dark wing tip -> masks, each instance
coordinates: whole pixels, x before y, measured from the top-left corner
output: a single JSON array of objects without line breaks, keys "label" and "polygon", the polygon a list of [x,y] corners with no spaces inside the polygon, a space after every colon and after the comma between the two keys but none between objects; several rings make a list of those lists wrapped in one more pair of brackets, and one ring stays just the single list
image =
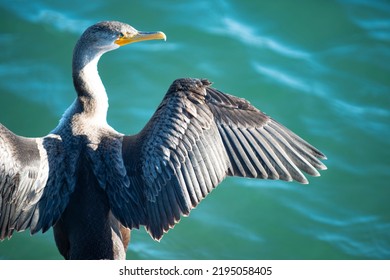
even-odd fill
[{"label": "dark wing tip", "polygon": [[308,184],[308,181],[303,172],[312,176],[320,176],[319,170],[325,170],[326,166],[319,160],[327,158],[324,154],[291,131],[273,119],[256,108],[244,99],[229,95],[212,88],[207,88],[207,96],[206,101],[212,110],[225,146],[229,156],[232,166],[229,171],[229,176],[237,176],[268,179],[277,179],[287,181],[296,181],[303,184]]}]

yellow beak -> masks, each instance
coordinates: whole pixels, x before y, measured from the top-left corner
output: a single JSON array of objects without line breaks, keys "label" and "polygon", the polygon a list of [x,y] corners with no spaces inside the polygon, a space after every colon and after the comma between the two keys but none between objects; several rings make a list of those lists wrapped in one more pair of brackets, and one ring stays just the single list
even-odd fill
[{"label": "yellow beak", "polygon": [[132,43],[149,40],[166,40],[166,36],[163,32],[157,31],[159,32],[145,32],[137,31],[137,33],[133,34],[130,35],[126,34],[122,37],[118,38],[115,42],[117,45],[122,46]]}]

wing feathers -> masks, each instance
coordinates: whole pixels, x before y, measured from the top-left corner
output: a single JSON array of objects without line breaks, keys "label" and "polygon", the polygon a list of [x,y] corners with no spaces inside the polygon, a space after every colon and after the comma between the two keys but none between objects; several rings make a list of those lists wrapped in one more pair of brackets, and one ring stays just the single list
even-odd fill
[{"label": "wing feathers", "polygon": [[[65,160],[65,153],[63,153],[63,144],[60,136],[52,134],[42,138],[26,138],[17,136],[0,124],[0,235],[0,239],[7,237],[11,237],[14,231],[21,231],[29,228],[32,234],[40,230],[44,232],[50,228],[58,219],[66,206],[70,195],[74,188],[74,173],[69,174],[70,170],[75,170],[75,165]],[[65,170],[66,166],[72,166],[69,170]]]},{"label": "wing feathers", "polygon": [[[227,176],[237,176],[268,179],[295,180],[302,183],[308,183],[302,171],[314,176],[319,176],[318,170],[326,168],[320,160],[326,158],[322,153],[300,138],[254,107],[246,100],[229,95],[209,87],[210,83],[206,80],[186,79],[179,79],[172,84],[155,114],[141,133],[134,137],[124,138],[136,142],[136,145],[124,145],[133,148],[124,150],[123,157],[129,174],[138,178],[136,188],[143,192],[147,203],[146,220],[142,221],[153,238],[158,239],[178,222],[182,215],[188,215],[193,208]],[[132,158],[132,154],[137,154],[137,150],[141,151],[139,159]]]}]

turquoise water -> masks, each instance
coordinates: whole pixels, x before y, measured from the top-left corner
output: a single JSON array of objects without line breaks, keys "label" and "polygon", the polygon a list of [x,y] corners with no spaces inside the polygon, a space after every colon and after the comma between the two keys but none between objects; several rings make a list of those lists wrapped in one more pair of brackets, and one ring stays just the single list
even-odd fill
[{"label": "turquoise water", "polygon": [[[138,1],[89,1],[10,1],[0,0],[0,122],[18,134],[26,136],[43,136],[55,127],[63,112],[75,97],[71,77],[71,58],[73,46],[83,30],[97,21],[112,19],[124,21],[143,31],[160,30],[166,32],[168,42],[148,42],[132,45],[106,55],[101,60],[99,70],[110,98],[109,121],[116,130],[130,134],[140,130],[153,113],[171,82],[178,77],[210,78],[216,88],[245,98],[316,146],[326,154],[328,170],[317,178],[309,178],[310,185],[272,181],[229,178],[158,243],[152,240],[143,229],[133,232],[128,252],[128,259],[390,259],[390,3],[386,1],[357,0],[341,1],[182,1]],[[31,235],[23,231],[0,243],[0,259],[60,259],[51,233]]]}]

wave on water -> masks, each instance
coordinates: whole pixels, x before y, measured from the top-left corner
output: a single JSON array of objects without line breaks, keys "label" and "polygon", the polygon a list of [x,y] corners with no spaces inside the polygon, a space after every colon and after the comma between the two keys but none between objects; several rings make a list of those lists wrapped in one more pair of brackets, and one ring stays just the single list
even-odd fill
[{"label": "wave on water", "polygon": [[306,59],[311,55],[301,50],[294,49],[291,47],[286,47],[286,44],[281,43],[277,40],[268,36],[264,35],[259,35],[257,30],[241,21],[235,20],[233,17],[225,16],[222,20],[222,26],[220,27],[211,28],[210,31],[213,33],[221,35],[226,35],[239,40],[243,43],[250,46],[269,49],[278,54],[289,57],[294,58]]},{"label": "wave on water", "polygon": [[59,9],[58,10],[53,7],[46,6],[45,4],[34,1],[25,1],[22,6],[18,1],[7,1],[6,3],[0,2],[0,5],[5,9],[22,19],[32,23],[46,25],[50,26],[56,30],[63,31],[79,34],[86,28],[94,22],[84,19],[77,18],[73,11],[65,12]]}]

